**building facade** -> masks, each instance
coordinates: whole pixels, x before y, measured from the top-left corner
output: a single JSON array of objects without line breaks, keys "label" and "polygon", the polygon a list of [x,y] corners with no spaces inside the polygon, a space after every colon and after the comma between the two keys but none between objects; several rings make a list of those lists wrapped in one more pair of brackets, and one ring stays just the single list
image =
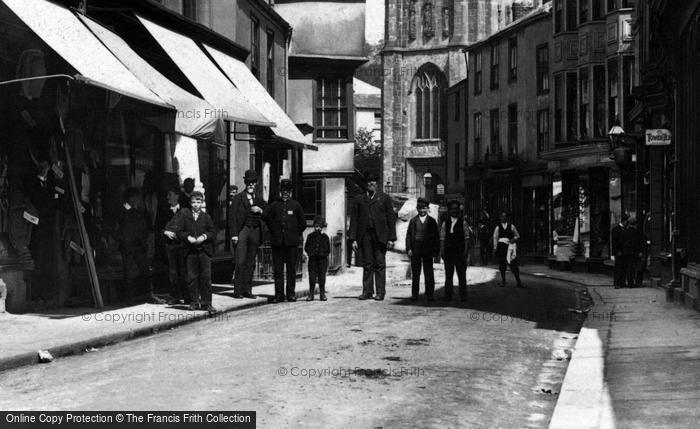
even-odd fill
[{"label": "building facade", "polygon": [[383,179],[386,190],[396,192],[405,192],[415,196],[426,196],[426,189],[423,183],[423,176],[430,171],[432,178],[432,187],[445,184],[446,173],[444,159],[448,130],[447,89],[464,78],[466,71],[466,61],[462,48],[494,32],[515,15],[521,14],[522,4],[496,0],[387,0],[386,4],[385,45],[382,51],[383,72],[383,132],[384,146]]},{"label": "building facade", "polygon": [[525,16],[511,23],[498,32],[466,48],[471,66],[468,78],[466,107],[464,114],[469,143],[464,158],[465,207],[467,214],[476,223],[482,216],[482,210],[486,210],[494,220],[502,210],[509,213],[521,232],[520,250],[523,254],[548,255],[550,242],[550,205],[551,183],[546,164],[540,158],[540,154],[548,149],[551,142],[549,130],[550,116],[550,84],[549,65],[551,61],[551,20],[550,5],[546,4],[528,12]]}]

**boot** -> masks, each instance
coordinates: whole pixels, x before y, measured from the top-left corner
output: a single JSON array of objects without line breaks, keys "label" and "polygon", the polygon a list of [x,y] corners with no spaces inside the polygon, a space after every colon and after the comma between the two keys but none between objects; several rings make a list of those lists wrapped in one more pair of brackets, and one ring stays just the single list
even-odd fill
[{"label": "boot", "polygon": [[320,300],[323,301],[327,301],[327,299],[325,293],[325,285],[320,285]]},{"label": "boot", "polygon": [[309,294],[307,298],[306,297],[306,301],[313,301],[314,299],[315,289],[315,285],[311,285],[309,288]]}]

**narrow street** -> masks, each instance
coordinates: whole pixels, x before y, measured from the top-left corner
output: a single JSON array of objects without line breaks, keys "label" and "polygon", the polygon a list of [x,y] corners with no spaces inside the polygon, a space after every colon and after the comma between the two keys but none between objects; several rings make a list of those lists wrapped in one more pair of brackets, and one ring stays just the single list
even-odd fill
[{"label": "narrow street", "polygon": [[[48,365],[26,367],[0,374],[0,409],[107,410],[257,410],[258,427],[547,427],[567,365],[565,349],[571,349],[581,323],[578,315],[567,310],[575,305],[574,286],[528,277],[528,289],[498,288],[493,281],[471,285],[468,304],[442,302],[442,289],[438,289],[436,302],[409,304],[410,286],[404,282],[391,283],[385,302],[357,301],[360,290],[360,269],[352,268],[358,287],[330,290],[330,300],[269,305],[228,314],[153,336],[99,349],[92,353],[60,359]],[[393,253],[389,278],[402,278],[406,271],[406,263]],[[442,274],[438,271],[438,284],[442,285]]]}]

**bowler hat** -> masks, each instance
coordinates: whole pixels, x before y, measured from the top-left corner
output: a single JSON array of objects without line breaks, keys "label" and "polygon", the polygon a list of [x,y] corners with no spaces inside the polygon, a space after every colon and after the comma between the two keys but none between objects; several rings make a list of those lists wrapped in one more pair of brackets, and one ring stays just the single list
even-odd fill
[{"label": "bowler hat", "polygon": [[293,190],[293,182],[289,179],[285,178],[281,180],[280,185],[280,190],[289,190],[289,191]]},{"label": "bowler hat", "polygon": [[376,171],[374,170],[366,170],[364,173],[365,182],[366,181],[377,181],[379,177]]},{"label": "bowler hat", "polygon": [[428,201],[425,198],[421,197],[417,199],[417,206],[418,208],[423,207],[428,207],[429,205]]},{"label": "bowler hat", "polygon": [[257,182],[258,178],[257,172],[256,171],[251,169],[244,172],[244,182],[246,183],[253,182]]},{"label": "bowler hat", "polygon": [[328,226],[327,225],[325,218],[323,216],[317,215],[314,220],[314,223],[313,221],[314,226],[318,225],[324,227]]}]

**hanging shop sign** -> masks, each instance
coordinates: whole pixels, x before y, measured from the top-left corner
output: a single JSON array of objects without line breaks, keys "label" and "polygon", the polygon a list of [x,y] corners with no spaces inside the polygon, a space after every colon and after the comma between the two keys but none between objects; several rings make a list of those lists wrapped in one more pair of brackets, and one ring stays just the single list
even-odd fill
[{"label": "hanging shop sign", "polygon": [[669,129],[647,129],[645,134],[646,136],[646,146],[666,146],[671,144],[671,139],[672,135]]}]

